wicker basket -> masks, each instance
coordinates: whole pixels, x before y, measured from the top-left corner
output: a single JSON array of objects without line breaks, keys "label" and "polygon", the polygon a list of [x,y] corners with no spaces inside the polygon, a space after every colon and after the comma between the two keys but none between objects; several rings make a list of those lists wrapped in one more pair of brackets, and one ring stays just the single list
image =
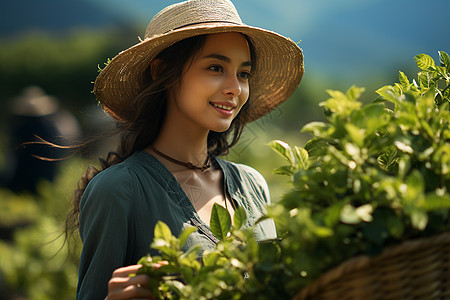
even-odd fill
[{"label": "wicker basket", "polygon": [[332,300],[355,299],[373,300],[378,299],[386,300],[393,299],[450,299],[450,233],[446,232],[432,237],[408,241],[396,246],[387,249],[380,255],[376,257],[361,256],[353,258],[332,269],[294,296],[293,300],[320,299]]}]

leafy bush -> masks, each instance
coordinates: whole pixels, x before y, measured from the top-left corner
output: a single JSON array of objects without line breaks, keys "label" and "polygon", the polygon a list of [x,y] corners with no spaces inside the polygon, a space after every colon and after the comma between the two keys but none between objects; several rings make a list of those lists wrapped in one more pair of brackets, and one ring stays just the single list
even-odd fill
[{"label": "leafy bush", "polygon": [[[200,249],[195,246],[184,254],[180,249],[186,238],[195,228],[189,229],[176,238],[162,222],[155,227],[155,238],[151,246],[161,252],[157,257],[146,256],[139,262],[143,264],[141,272],[149,275],[152,290],[159,299],[257,299],[288,298],[320,276],[324,272],[351,257],[362,254],[376,255],[385,247],[410,239],[431,235],[450,229],[449,219],[450,199],[450,59],[446,52],[439,52],[440,66],[429,56],[424,54],[414,57],[420,70],[417,80],[410,81],[401,71],[398,83],[380,88],[377,92],[380,96],[371,104],[363,105],[358,99],[364,89],[352,86],[345,94],[339,91],[328,91],[331,97],[321,104],[328,121],[308,123],[302,130],[314,135],[304,148],[289,145],[281,141],[272,141],[269,146],[288,161],[288,165],[277,168],[276,173],[290,176],[293,187],[280,201],[269,207],[267,216],[274,219],[282,240],[257,244],[250,228],[240,229],[244,216],[237,210],[233,227],[227,211],[216,204],[213,208],[211,226],[213,233],[221,240],[213,250],[204,253],[200,261],[195,260]],[[165,259],[170,263],[155,271],[153,264]]]},{"label": "leafy bush", "polygon": [[80,176],[82,169],[77,170],[78,166],[87,164],[76,161],[64,162],[61,173],[55,183],[43,182],[39,185],[37,195],[24,193],[16,194],[4,189],[0,189],[0,228],[3,234],[0,240],[0,299],[35,299],[39,300],[62,299],[74,299],[77,281],[79,253],[79,240],[74,241],[71,248],[72,252],[68,256],[68,244],[64,241],[63,229],[62,225],[70,205],[71,195],[67,193],[74,190],[76,181]]},{"label": "leafy bush", "polygon": [[450,187],[450,90],[450,58],[445,52],[440,52],[441,66],[437,66],[430,56],[422,54],[415,57],[419,69],[418,80],[412,82],[400,71],[400,83],[380,88],[377,92],[380,96],[371,104],[363,106],[357,100],[363,89],[351,87],[346,94],[336,91],[329,91],[331,98],[320,104],[326,111],[328,123],[310,123],[302,129],[314,135],[304,148],[292,148],[280,141],[273,141],[271,147],[288,160],[289,165],[276,169],[278,173],[291,175],[294,188],[279,203],[270,208],[269,215],[277,221],[277,227],[283,234],[282,248],[284,264],[294,274],[302,274],[288,279],[287,288],[293,291],[317,278],[320,274],[341,262],[358,254],[376,255],[385,247],[405,240],[434,234],[449,229]]}]

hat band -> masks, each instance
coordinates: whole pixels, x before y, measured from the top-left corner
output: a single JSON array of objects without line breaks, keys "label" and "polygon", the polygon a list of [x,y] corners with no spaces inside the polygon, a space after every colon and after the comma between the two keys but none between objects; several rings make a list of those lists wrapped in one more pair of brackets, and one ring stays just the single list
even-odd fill
[{"label": "hat band", "polygon": [[242,23],[238,23],[229,21],[219,21],[215,20],[217,21],[209,21],[199,22],[191,23],[175,28],[165,32],[163,33],[165,34],[174,30],[180,29],[186,27],[194,25],[210,23],[228,23],[236,25],[240,25],[240,26],[244,25]]}]

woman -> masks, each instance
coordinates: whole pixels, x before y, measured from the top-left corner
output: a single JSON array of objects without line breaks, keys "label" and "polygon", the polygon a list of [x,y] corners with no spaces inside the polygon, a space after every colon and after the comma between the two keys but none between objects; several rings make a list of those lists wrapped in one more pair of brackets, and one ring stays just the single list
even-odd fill
[{"label": "woman", "polygon": [[[215,156],[224,154],[237,142],[245,124],[264,115],[290,96],[299,84],[303,73],[303,57],[300,48],[292,41],[275,33],[243,24],[233,4],[227,0],[191,0],[167,7],[155,16],[148,26],[144,40],[116,56],[96,79],[94,91],[105,111],[115,118],[123,132],[118,150],[104,162],[104,169],[91,180],[92,175],[85,176],[86,188],[83,184],[76,194],[71,220],[79,220],[79,230],[83,245],[80,266],[77,298],[82,299],[103,299],[108,292],[107,299],[152,298],[146,287],[146,276],[128,277],[140,267],[132,264],[148,252],[156,222],[160,220],[168,224],[175,236],[191,225],[199,229],[191,235],[185,245],[185,250],[198,242],[203,250],[213,247],[217,240],[210,231],[209,220],[213,204],[217,203],[225,207],[232,215],[236,206],[242,206],[248,215],[247,226],[252,226],[264,212],[264,207],[270,200],[267,184],[262,176],[252,168],[222,160]],[[255,233],[259,240],[273,238],[277,235],[273,222],[265,221],[256,226]],[[107,282],[116,268],[112,279]]]}]

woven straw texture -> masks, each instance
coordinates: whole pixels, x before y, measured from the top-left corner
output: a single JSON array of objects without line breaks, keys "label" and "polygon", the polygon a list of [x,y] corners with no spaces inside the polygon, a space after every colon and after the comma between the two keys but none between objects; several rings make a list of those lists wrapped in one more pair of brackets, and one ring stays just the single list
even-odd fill
[{"label": "woven straw texture", "polygon": [[360,256],[347,261],[326,273],[313,283],[299,292],[292,300],[308,300],[312,299],[319,300],[341,300],[348,299],[379,300],[422,299],[426,300],[439,299],[450,299],[450,233],[446,232],[432,237],[408,241],[396,246],[387,249],[380,255],[376,257]]},{"label": "woven straw texture", "polygon": [[117,119],[127,119],[133,109],[135,99],[144,87],[142,80],[144,71],[159,52],[180,40],[197,35],[230,32],[239,32],[248,36],[255,48],[256,64],[249,82],[250,88],[250,100],[253,104],[250,112],[249,121],[255,120],[273,109],[292,95],[300,83],[304,72],[302,51],[293,41],[274,32],[243,24],[233,4],[227,0],[193,0],[172,5],[164,9],[153,18],[147,29],[145,39],[139,43],[120,53],[104,68],[95,81],[94,92],[98,100],[107,112]]}]

